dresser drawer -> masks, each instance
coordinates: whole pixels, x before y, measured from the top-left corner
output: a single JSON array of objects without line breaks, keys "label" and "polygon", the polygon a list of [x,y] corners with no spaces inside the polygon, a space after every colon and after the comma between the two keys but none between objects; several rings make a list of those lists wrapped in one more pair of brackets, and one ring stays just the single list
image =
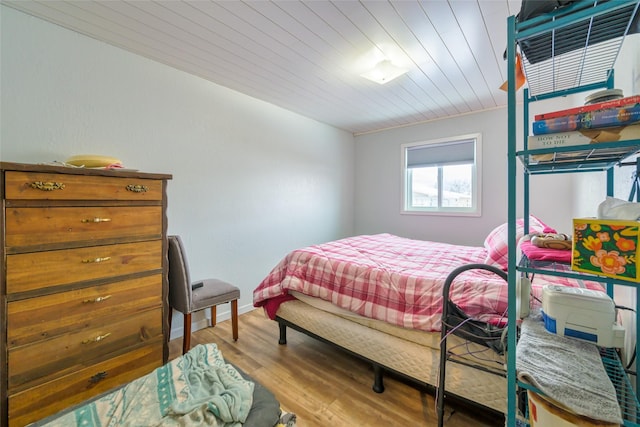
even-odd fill
[{"label": "dresser drawer", "polygon": [[9,394],[8,401],[9,427],[20,427],[58,412],[98,394],[105,392],[125,383],[145,375],[161,365],[163,350],[162,337],[155,340],[146,347],[121,355],[92,366],[83,366],[73,373],[24,391]]},{"label": "dresser drawer", "polygon": [[88,321],[96,326],[85,328],[32,344],[23,346],[10,348],[8,354],[8,366],[9,370],[8,385],[10,390],[14,387],[24,384],[30,384],[41,383],[75,371],[91,360],[98,360],[108,354],[116,354],[124,349],[129,348],[162,336],[162,307],[142,312],[134,315],[123,317],[120,321],[116,321],[112,318],[97,318],[89,315]]},{"label": "dresser drawer", "polygon": [[131,240],[137,236],[156,236],[160,238],[162,234],[162,206],[127,206],[125,207],[42,207],[7,208],[5,214],[5,245],[9,247],[30,246],[76,242],[84,242],[88,245],[92,245],[101,240],[127,239]]},{"label": "dresser drawer", "polygon": [[121,276],[129,274],[162,269],[162,239],[144,242],[99,246],[84,248],[59,250],[10,255],[6,256],[6,282],[7,294],[32,291],[84,281]]},{"label": "dresser drawer", "polygon": [[7,306],[7,336],[8,348],[24,345],[73,331],[94,327],[97,320],[108,317],[118,317],[125,318],[137,312],[162,305],[162,274],[155,274],[149,276],[87,288],[9,302]]},{"label": "dresser drawer", "polygon": [[6,171],[5,176],[5,199],[26,200],[161,200],[163,193],[161,180],[137,178],[94,176],[48,173],[13,171]]}]

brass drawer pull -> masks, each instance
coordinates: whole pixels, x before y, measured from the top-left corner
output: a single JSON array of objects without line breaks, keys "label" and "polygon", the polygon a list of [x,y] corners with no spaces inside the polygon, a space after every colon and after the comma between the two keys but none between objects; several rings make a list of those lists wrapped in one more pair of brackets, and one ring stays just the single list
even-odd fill
[{"label": "brass drawer pull", "polygon": [[93,299],[89,299],[83,300],[83,303],[97,303],[102,302],[112,297],[110,296],[112,295],[107,295],[105,296],[101,296]]},{"label": "brass drawer pull", "polygon": [[139,193],[148,191],[148,187],[144,185],[138,185],[130,184],[126,186],[126,189],[129,191]]},{"label": "brass drawer pull", "polygon": [[110,222],[111,220],[111,218],[102,218],[96,217],[92,219],[82,219],[81,222],[84,223],[93,223]]},{"label": "brass drawer pull", "polygon": [[35,189],[40,189],[38,190],[46,191],[61,190],[65,188],[65,186],[63,183],[55,182],[47,182],[38,181],[30,183],[30,186]]},{"label": "brass drawer pull", "polygon": [[98,263],[110,260],[112,258],[110,257],[97,257],[99,258],[90,259],[86,259],[82,260],[82,263]]},{"label": "brass drawer pull", "polygon": [[111,335],[111,333],[107,333],[103,335],[99,335],[92,339],[89,339],[82,341],[82,344],[87,344],[96,343],[101,341],[107,338],[107,337]]},{"label": "brass drawer pull", "polygon": [[95,384],[106,378],[107,374],[107,372],[101,371],[103,372],[99,372],[91,377],[89,380],[89,381],[91,384]]}]

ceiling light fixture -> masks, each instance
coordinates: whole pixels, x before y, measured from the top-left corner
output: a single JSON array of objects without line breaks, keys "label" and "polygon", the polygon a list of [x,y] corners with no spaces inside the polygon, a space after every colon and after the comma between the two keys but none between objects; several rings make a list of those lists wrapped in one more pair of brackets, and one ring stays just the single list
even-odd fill
[{"label": "ceiling light fixture", "polygon": [[384,59],[375,65],[373,69],[361,74],[361,76],[375,82],[380,84],[384,84],[408,72],[408,69],[396,66],[389,59]]}]

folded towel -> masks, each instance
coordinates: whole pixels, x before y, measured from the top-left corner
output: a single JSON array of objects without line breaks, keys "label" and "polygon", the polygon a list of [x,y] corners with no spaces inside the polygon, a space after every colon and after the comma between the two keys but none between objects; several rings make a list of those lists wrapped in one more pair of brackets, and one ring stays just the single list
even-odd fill
[{"label": "folded towel", "polygon": [[521,335],[516,352],[516,361],[517,375],[520,380],[532,384],[547,396],[575,413],[592,419],[615,423],[622,423],[620,406],[617,401],[615,390],[605,370],[597,347],[593,344],[552,334],[547,332],[542,321],[534,318],[523,319]]}]

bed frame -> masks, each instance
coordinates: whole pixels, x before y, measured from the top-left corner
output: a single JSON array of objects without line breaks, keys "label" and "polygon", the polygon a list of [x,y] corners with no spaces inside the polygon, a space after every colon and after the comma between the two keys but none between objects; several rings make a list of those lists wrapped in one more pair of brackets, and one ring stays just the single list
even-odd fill
[{"label": "bed frame", "polygon": [[[286,344],[286,331],[288,327],[336,347],[372,364],[374,372],[373,391],[380,393],[384,391],[383,377],[385,373],[390,373],[408,381],[411,385],[420,389],[425,389],[433,395],[437,390],[440,355],[439,348],[428,347],[409,340],[374,329],[344,317],[319,309],[297,300],[284,302],[278,310],[276,320],[279,324],[280,331],[279,344]],[[455,363],[449,363],[446,372],[446,398],[487,411],[493,415],[504,414],[506,410],[506,379],[503,371],[499,372],[480,365],[472,366],[467,363]]]}]

